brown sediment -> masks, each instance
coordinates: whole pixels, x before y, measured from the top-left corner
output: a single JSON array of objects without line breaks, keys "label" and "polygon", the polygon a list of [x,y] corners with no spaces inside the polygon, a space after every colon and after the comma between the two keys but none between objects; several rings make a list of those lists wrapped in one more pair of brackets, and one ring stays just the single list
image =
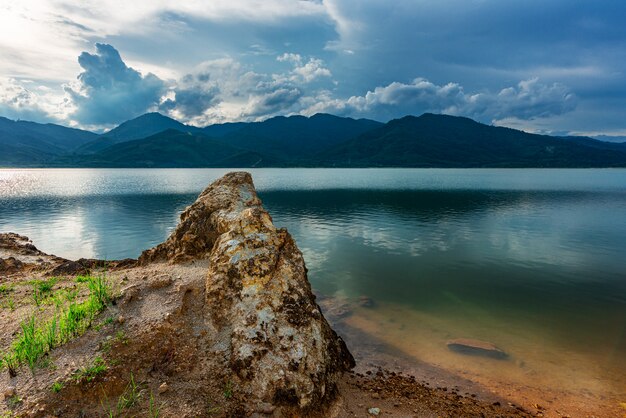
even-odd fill
[{"label": "brown sediment", "polygon": [[[389,352],[375,358],[364,355],[363,347],[352,348],[359,362],[354,373],[348,371],[356,364],[341,337],[331,328],[311,291],[302,255],[287,231],[275,228],[255,192],[249,173],[231,173],[209,186],[183,214],[179,226],[165,243],[143,253],[140,259],[104,263],[97,260],[71,261],[41,253],[27,238],[12,234],[0,234],[0,284],[5,285],[12,304],[0,311],[0,350],[6,352],[20,330],[20,322],[36,311],[40,315],[53,314],[53,306],[32,307],[32,282],[52,275],[61,277],[53,289],[79,290],[74,275],[105,273],[118,294],[112,305],[107,308],[85,334],[45,355],[45,367],[30,371],[23,365],[14,377],[6,372],[0,383],[0,392],[10,395],[0,405],[0,414],[41,417],[103,416],[110,412],[123,416],[147,415],[150,408],[158,408],[160,417],[233,416],[280,417],[300,416],[323,417],[367,416],[369,408],[378,408],[384,416],[531,416],[530,411],[493,396],[473,383],[459,379],[456,386],[437,385],[443,374],[434,368],[421,376],[396,369],[408,364],[400,353]],[[108,368],[89,381],[76,379],[76,373],[100,356]],[[138,384],[135,401],[118,406],[126,396],[131,380]],[[50,390],[55,381],[61,388],[57,393]],[[339,327],[349,335],[358,330]]]}]

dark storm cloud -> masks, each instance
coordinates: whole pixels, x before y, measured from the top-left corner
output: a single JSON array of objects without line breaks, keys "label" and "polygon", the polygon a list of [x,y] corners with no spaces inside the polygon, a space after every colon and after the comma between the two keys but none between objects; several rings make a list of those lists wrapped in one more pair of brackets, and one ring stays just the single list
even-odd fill
[{"label": "dark storm cloud", "polygon": [[174,97],[165,101],[160,108],[166,111],[178,110],[179,114],[187,118],[193,118],[201,115],[208,109],[220,101],[219,96],[220,90],[216,82],[211,79],[211,73],[204,71],[194,74],[187,74],[180,80],[174,91]]},{"label": "dark storm cloud", "polygon": [[303,95],[302,91],[297,88],[281,88],[259,96],[252,100],[249,107],[245,112],[245,116],[262,116],[275,114],[281,112],[287,112]]},{"label": "dark storm cloud", "polygon": [[117,123],[127,120],[142,114],[158,105],[165,90],[165,83],[154,75],[149,73],[144,76],[124,63],[119,53],[113,46],[105,44],[96,44],[96,54],[84,52],[77,58],[84,71],[78,75],[80,86],[77,90],[67,86],[66,90],[76,107],[76,111],[71,115],[75,120],[83,124],[93,125]]}]

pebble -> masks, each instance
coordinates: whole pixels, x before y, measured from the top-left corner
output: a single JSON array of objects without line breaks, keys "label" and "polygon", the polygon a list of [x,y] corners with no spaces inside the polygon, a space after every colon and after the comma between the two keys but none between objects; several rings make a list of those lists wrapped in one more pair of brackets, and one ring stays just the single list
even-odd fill
[{"label": "pebble", "polygon": [[164,382],[159,386],[158,391],[158,393],[161,394],[165,393],[168,389],[168,386],[166,382]]},{"label": "pebble", "polygon": [[120,315],[118,318],[118,323],[122,324],[126,321],[125,320],[124,316]]},{"label": "pebble", "polygon": [[15,396],[16,394],[16,388],[13,386],[9,386],[5,389],[4,394],[4,398],[7,399]]},{"label": "pebble", "polygon": [[374,416],[378,416],[380,414],[381,410],[379,408],[375,407],[371,408],[369,408],[368,411],[369,414]]},{"label": "pebble", "polygon": [[375,392],[373,393],[372,393],[371,397],[374,399],[380,399],[380,394],[376,392]]}]

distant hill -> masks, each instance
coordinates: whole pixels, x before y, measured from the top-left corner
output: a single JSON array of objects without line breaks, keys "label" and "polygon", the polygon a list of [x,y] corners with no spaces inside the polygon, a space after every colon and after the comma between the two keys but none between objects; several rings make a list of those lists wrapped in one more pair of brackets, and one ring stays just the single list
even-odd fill
[{"label": "distant hill", "polygon": [[237,131],[248,125],[248,123],[242,122],[235,122],[233,123],[213,124],[201,129],[204,134],[211,137],[222,137],[226,135]]},{"label": "distant hill", "polygon": [[346,118],[325,114],[317,114],[311,117],[297,116],[284,117],[280,116],[260,122],[246,124],[239,129],[223,136],[221,140],[231,145],[265,154],[284,161],[288,164],[295,164],[309,161],[311,155],[315,154],[384,124],[371,120]]},{"label": "distant hill", "polygon": [[325,151],[316,156],[317,163],[326,166],[359,167],[393,166],[398,167],[601,167],[626,166],[626,149],[617,144],[609,144],[587,138],[565,138],[531,134],[512,129],[485,125],[467,118],[432,114],[425,114],[419,117],[409,116],[391,121],[381,127]]},{"label": "distant hill", "polygon": [[410,116],[383,123],[365,119],[353,119],[324,114],[307,117],[301,116],[275,117],[262,122],[217,124],[201,128],[186,125],[158,113],[150,113],[126,122],[102,135],[56,125],[0,119],[0,165],[22,167],[305,167],[626,167],[626,143],[611,143],[584,137],[561,137],[531,134],[508,128],[489,126],[463,117],[429,114]]},{"label": "distant hill", "polygon": [[99,136],[91,132],[61,126],[53,124],[42,124],[25,121],[13,121],[0,116],[0,165],[21,165],[28,166],[42,164],[56,156],[71,152],[82,145],[93,140]]},{"label": "distant hill", "polygon": [[163,131],[170,129],[174,129],[183,132],[197,132],[200,130],[194,127],[185,125],[173,119],[155,112],[153,113],[148,113],[120,124],[119,126],[99,136],[98,138],[76,150],[76,154],[92,154],[104,149],[112,145],[124,142],[145,138]]},{"label": "distant hill", "polygon": [[626,136],[617,136],[601,135],[597,135],[592,137],[594,139],[604,142],[610,142],[626,144]]},{"label": "distant hill", "polygon": [[128,141],[116,144],[91,155],[74,156],[56,161],[56,165],[66,165],[92,167],[252,167],[260,164],[267,165],[276,164],[271,159],[269,160],[261,154],[237,148],[214,140],[204,135],[200,135],[170,129],[143,139]]}]

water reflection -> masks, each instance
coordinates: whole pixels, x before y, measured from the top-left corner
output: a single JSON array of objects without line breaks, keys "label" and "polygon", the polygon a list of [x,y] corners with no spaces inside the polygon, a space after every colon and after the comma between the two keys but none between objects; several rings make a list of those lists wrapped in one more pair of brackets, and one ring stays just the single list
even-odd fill
[{"label": "water reflection", "polygon": [[0,231],[18,232],[31,238],[42,251],[73,259],[94,257],[109,260],[130,257],[136,257],[144,250],[161,242],[166,238],[177,223],[180,212],[198,196],[194,194],[182,195],[108,195],[24,198],[5,199],[0,206]]}]

